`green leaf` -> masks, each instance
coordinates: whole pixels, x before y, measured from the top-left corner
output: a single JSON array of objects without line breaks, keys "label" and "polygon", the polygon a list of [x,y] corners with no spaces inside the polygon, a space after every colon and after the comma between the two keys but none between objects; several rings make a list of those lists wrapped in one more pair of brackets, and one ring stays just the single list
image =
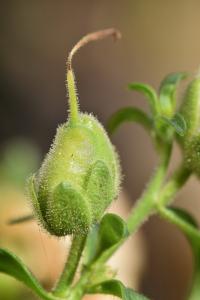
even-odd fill
[{"label": "green leaf", "polygon": [[176,113],[173,117],[174,118],[169,119],[169,118],[163,116],[162,119],[167,123],[173,127],[177,134],[181,135],[179,136],[184,136],[186,132],[187,128],[187,126],[186,122],[184,118],[180,113]]},{"label": "green leaf", "polygon": [[185,210],[181,208],[175,207],[172,207],[168,208],[169,210],[170,211],[176,215],[178,217],[182,219],[186,222],[190,224],[192,226],[196,228],[198,228],[198,224],[196,220],[195,220],[193,216],[192,216]]},{"label": "green leaf", "polygon": [[152,127],[152,121],[146,113],[139,109],[134,107],[127,107],[123,108],[114,113],[109,120],[107,126],[108,132],[112,134],[119,126],[125,122],[136,122],[143,126],[143,127],[149,131]]},{"label": "green leaf", "polygon": [[128,87],[130,90],[134,90],[142,93],[146,98],[148,100],[151,111],[153,114],[154,115],[158,113],[159,109],[159,104],[157,95],[155,90],[150,86],[149,85],[137,82],[135,82],[129,84]]},{"label": "green leaf", "polygon": [[176,104],[176,94],[175,96],[177,86],[179,82],[187,77],[187,75],[185,72],[182,72],[178,73],[174,73],[167,75],[161,83],[159,90],[159,97],[160,101],[161,111],[165,116],[170,117],[172,116],[175,110]]},{"label": "green leaf", "polygon": [[88,265],[92,263],[97,260],[102,262],[106,261],[113,252],[113,248],[115,248],[129,235],[126,223],[118,216],[114,214],[106,214],[102,219],[99,225],[96,225],[91,231],[88,237],[86,245],[85,264]]},{"label": "green leaf", "polygon": [[200,232],[194,219],[189,213],[182,209],[173,207],[167,208],[163,207],[159,207],[158,210],[161,216],[170,222],[176,225],[185,235],[189,241],[193,249],[200,246]]},{"label": "green leaf", "polygon": [[7,274],[22,282],[33,291],[43,299],[50,300],[55,300],[56,298],[52,296],[45,291],[37,280],[34,276],[19,258],[10,252],[4,249],[0,249],[0,272]]},{"label": "green leaf", "polygon": [[192,284],[189,295],[188,300],[199,300],[200,298],[200,232],[198,228],[197,223],[195,220],[189,213],[182,209],[172,207],[174,208],[160,208],[159,211],[161,215],[162,216],[169,221],[174,224],[178,226],[179,229],[184,233],[190,244],[193,253],[194,263],[194,271]]},{"label": "green leaf", "polygon": [[110,281],[105,281],[101,283],[91,287],[87,290],[87,293],[94,294],[107,294],[111,295],[116,296],[124,300],[148,300],[146,297],[137,293],[131,289],[130,288],[126,288],[120,281],[116,280],[108,280]]}]

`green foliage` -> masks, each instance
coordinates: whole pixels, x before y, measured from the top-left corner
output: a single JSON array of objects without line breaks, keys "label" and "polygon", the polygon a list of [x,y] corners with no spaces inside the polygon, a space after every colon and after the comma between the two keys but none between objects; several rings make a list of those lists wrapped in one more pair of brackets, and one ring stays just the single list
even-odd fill
[{"label": "green foliage", "polygon": [[[132,234],[153,214],[158,214],[165,219],[174,224],[185,234],[193,253],[194,273],[191,289],[188,296],[188,300],[200,300],[200,232],[196,221],[184,210],[168,207],[180,189],[193,173],[200,175],[200,113],[199,109],[200,97],[200,77],[195,78],[189,86],[180,109],[177,109],[176,98],[176,90],[179,82],[186,77],[186,73],[174,73],[165,77],[160,86],[158,94],[151,86],[141,83],[129,83],[129,89],[141,92],[146,98],[149,104],[150,112],[146,113],[136,107],[125,107],[113,114],[108,123],[108,129],[111,134],[125,122],[137,122],[145,128],[151,137],[159,158],[159,162],[144,192],[135,205],[127,221],[122,220],[119,216],[112,214],[104,214],[105,210],[118,194],[121,174],[118,157],[104,129],[98,121],[91,115],[80,113],[77,98],[75,81],[71,63],[73,55],[81,47],[90,41],[98,40],[111,35],[116,38],[121,34],[113,28],[93,33],[83,37],[70,53],[67,63],[67,82],[70,112],[68,121],[58,128],[54,142],[39,171],[29,179],[28,188],[35,216],[43,227],[51,234],[58,236],[73,235],[72,245],[62,274],[52,292],[46,292],[25,265],[14,255],[4,249],[0,249],[0,271],[21,281],[42,299],[51,300],[60,300],[64,299],[79,300],[87,293],[100,293],[113,295],[125,300],[147,300],[147,298],[126,287],[119,281],[114,279],[115,273],[106,265],[107,261],[126,239]],[[172,175],[168,176],[168,168],[170,163],[173,146],[177,139],[183,150],[182,162]],[[81,262],[79,279],[74,282],[74,277],[77,270],[83,252],[85,257]],[[13,224],[28,219],[26,217],[14,221]]]},{"label": "green foliage", "polygon": [[193,278],[190,290],[188,294],[188,299],[191,300],[196,300],[200,299],[200,284],[199,286],[200,278],[200,231],[198,227],[198,225],[195,219],[186,211],[182,209],[172,207],[174,208],[162,208],[160,211],[161,216],[162,216],[169,221],[177,226],[185,235],[191,247],[192,252],[193,256]]},{"label": "green foliage", "polygon": [[112,133],[122,124],[125,122],[136,122],[144,127],[152,137],[153,141],[159,153],[164,147],[172,142],[175,133],[181,136],[184,136],[187,130],[187,123],[185,120],[184,116],[176,111],[176,89],[178,84],[181,80],[186,78],[186,73],[175,73],[167,75],[161,82],[158,94],[156,92],[152,87],[146,84],[135,82],[128,85],[129,89],[135,91],[141,92],[145,97],[149,103],[150,111],[150,116],[138,108],[132,107],[122,108],[111,116],[108,123],[108,131]]},{"label": "green foliage", "polygon": [[89,293],[96,294],[94,293],[101,294],[108,294],[119,297],[120,298],[124,300],[149,300],[145,297],[135,292],[131,289],[130,288],[126,288],[120,281],[116,280],[112,280],[108,281],[105,281],[100,284],[90,287],[87,292]]},{"label": "green foliage", "polygon": [[89,265],[97,260],[103,262],[101,261],[106,261],[113,249],[117,247],[128,235],[128,231],[126,223],[118,216],[114,214],[106,214],[102,219],[99,225],[96,225],[91,231],[88,237],[86,248],[85,259],[85,265]]},{"label": "green foliage", "polygon": [[161,111],[166,117],[171,118],[173,115],[176,108],[176,89],[179,82],[187,77],[187,74],[182,72],[180,73],[173,73],[166,76],[163,80],[160,85],[159,91],[159,95]]},{"label": "green foliage", "polygon": [[187,129],[187,125],[185,120],[183,116],[179,113],[176,113],[171,119],[166,117],[163,117],[163,120],[167,123],[172,126],[175,131],[178,135],[183,136],[185,135]]},{"label": "green foliage", "polygon": [[4,249],[0,249],[0,272],[4,273],[11,276],[22,282],[31,289],[39,296],[43,299],[50,300],[56,300],[55,298],[50,295],[45,291],[37,280],[20,259],[15,256],[15,255]]},{"label": "green foliage", "polygon": [[126,107],[119,110],[115,113],[112,116],[109,120],[108,124],[107,125],[108,132],[111,134],[115,132],[118,127],[125,122],[134,122],[138,123],[144,127],[148,131],[152,129],[152,125],[153,125],[151,118],[145,113],[141,110],[137,108],[133,107]]},{"label": "green foliage", "polygon": [[150,86],[149,85],[137,82],[133,82],[135,83],[130,83],[128,86],[130,90],[132,90],[140,92],[145,96],[148,102],[152,112],[154,115],[158,113],[159,109],[159,107],[158,98],[155,90]]}]

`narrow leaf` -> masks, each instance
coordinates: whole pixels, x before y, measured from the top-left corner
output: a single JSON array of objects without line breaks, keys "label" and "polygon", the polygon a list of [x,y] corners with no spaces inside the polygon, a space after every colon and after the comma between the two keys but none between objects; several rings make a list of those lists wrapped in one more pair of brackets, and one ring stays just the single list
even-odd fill
[{"label": "narrow leaf", "polygon": [[136,82],[128,84],[128,87],[130,90],[134,90],[140,92],[145,96],[149,103],[150,108],[154,116],[159,111],[159,107],[158,98],[155,90],[150,86],[149,85],[137,82]]},{"label": "narrow leaf", "polygon": [[176,97],[175,95],[177,86],[179,82],[187,77],[187,75],[185,72],[181,72],[179,73],[174,73],[167,75],[161,83],[159,90],[159,96],[161,108],[161,112],[164,113],[165,116],[171,117],[171,116],[174,112],[176,105]]},{"label": "narrow leaf", "polygon": [[171,207],[169,208],[162,207],[158,209],[161,216],[170,222],[176,225],[185,235],[189,241],[192,247],[192,248],[196,248],[196,245],[200,245],[200,232],[198,229],[196,221],[194,219],[189,213],[182,209],[178,208]]},{"label": "narrow leaf", "polygon": [[151,130],[152,126],[152,121],[146,113],[139,109],[134,107],[126,107],[124,108],[123,108],[114,113],[109,120],[107,126],[108,132],[112,134],[119,126],[125,122],[134,122],[138,123],[143,126],[147,131]]},{"label": "narrow leaf", "polygon": [[106,214],[102,219],[99,225],[96,225],[90,233],[87,240],[85,258],[85,264],[90,264],[97,260],[106,261],[106,260],[112,252],[113,248],[117,246],[121,242],[129,235],[126,223],[118,216],[114,214]]},{"label": "narrow leaf", "polygon": [[200,232],[198,228],[197,223],[195,220],[189,213],[182,209],[172,207],[174,208],[161,208],[160,213],[163,217],[169,221],[177,226],[184,233],[190,244],[193,253],[194,263],[194,270],[193,279],[189,295],[188,300],[199,300],[200,298]]},{"label": "narrow leaf", "polygon": [[5,249],[0,249],[0,272],[7,274],[22,282],[28,287],[32,290],[43,299],[50,300],[54,300],[55,298],[46,292],[34,276],[19,258]]},{"label": "narrow leaf", "polygon": [[130,288],[126,288],[120,281],[116,280],[108,280],[110,281],[105,281],[101,283],[91,287],[87,290],[87,293],[94,294],[107,294],[111,295],[116,296],[124,300],[148,300],[146,297],[137,293],[131,289]]},{"label": "narrow leaf", "polygon": [[173,127],[177,134],[181,135],[179,136],[184,136],[186,132],[187,128],[186,122],[184,118],[180,113],[176,113],[173,118],[162,117],[163,120],[167,123]]}]

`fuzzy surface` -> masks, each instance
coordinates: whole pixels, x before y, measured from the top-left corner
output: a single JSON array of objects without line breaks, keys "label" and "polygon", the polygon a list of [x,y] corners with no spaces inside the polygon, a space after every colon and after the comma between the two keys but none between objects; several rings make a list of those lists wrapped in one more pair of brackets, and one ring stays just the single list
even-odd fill
[{"label": "fuzzy surface", "polygon": [[[36,177],[35,194],[37,198],[36,213],[40,219],[43,218],[42,222],[51,233],[60,236],[73,233],[79,233],[87,231],[92,223],[96,222],[102,215],[104,211],[111,202],[118,194],[120,182],[120,170],[118,157],[104,129],[98,121],[92,115],[84,114],[80,114],[79,120],[76,126],[71,126],[69,122],[62,125],[58,128],[53,144],[42,165]],[[39,207],[40,213],[37,212]]]}]

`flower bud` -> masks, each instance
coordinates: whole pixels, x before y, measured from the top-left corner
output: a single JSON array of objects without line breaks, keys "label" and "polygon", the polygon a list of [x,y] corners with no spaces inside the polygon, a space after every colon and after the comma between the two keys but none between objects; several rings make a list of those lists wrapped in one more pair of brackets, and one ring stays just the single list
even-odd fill
[{"label": "flower bud", "polygon": [[185,164],[188,169],[200,176],[200,78],[198,75],[189,85],[186,92],[180,111],[186,121],[187,129],[184,137],[179,140],[181,145],[183,149],[184,157]]},{"label": "flower bud", "polygon": [[104,129],[97,119],[93,116],[88,114],[79,112],[76,91],[74,75],[71,66],[71,62],[72,56],[82,45],[91,40],[98,39],[110,35],[117,35],[116,31],[112,29],[107,30],[91,34],[85,37],[72,49],[68,60],[67,85],[69,97],[69,105],[70,109],[69,120],[58,128],[53,144],[42,165],[36,176],[30,181],[29,188],[31,197],[36,215],[43,227],[52,234],[58,236],[64,236],[68,234],[85,234],[93,224],[99,221],[105,210],[114,198],[118,195],[120,180],[120,170],[118,157]]}]

